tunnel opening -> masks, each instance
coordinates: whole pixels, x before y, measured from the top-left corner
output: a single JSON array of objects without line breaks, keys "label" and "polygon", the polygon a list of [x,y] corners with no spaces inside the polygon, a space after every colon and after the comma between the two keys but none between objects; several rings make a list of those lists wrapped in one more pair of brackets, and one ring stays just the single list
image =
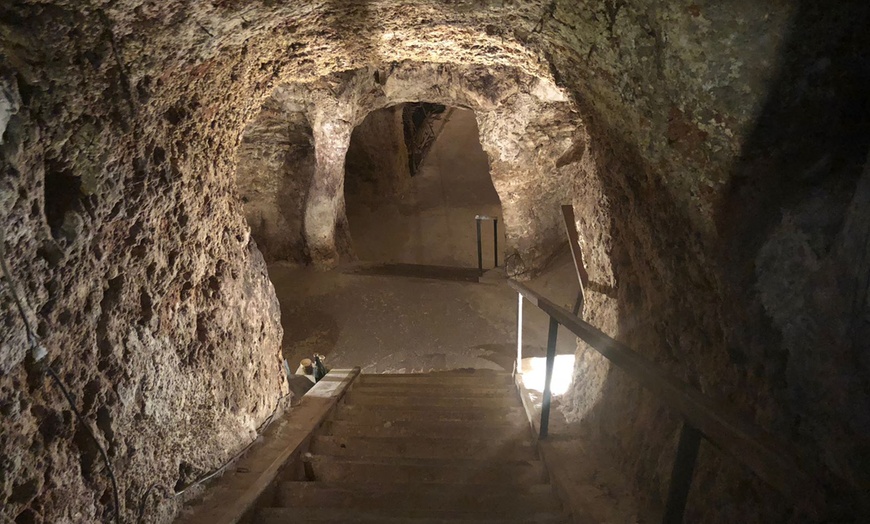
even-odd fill
[{"label": "tunnel opening", "polygon": [[[69,2],[23,0],[3,6],[0,81],[0,206],[4,215],[4,250],[15,281],[4,278],[0,378],[3,448],[12,450],[3,465],[0,521],[95,521],[106,515],[106,480],[79,465],[81,450],[73,435],[94,424],[117,466],[126,521],[143,505],[149,522],[169,522],[181,506],[171,489],[180,475],[194,478],[226,463],[270,417],[285,382],[274,352],[280,339],[275,296],[261,256],[334,269],[346,243],[344,160],[352,128],[371,110],[411,100],[429,100],[474,109],[506,221],[507,276],[532,280],[565,247],[558,205],[574,204],[591,280],[587,320],[702,391],[727,401],[808,457],[813,471],[843,495],[867,493],[870,368],[866,348],[870,171],[867,167],[868,2],[770,2],[603,2],[240,2],[229,0],[153,3],[124,2],[86,11]],[[344,362],[378,372],[463,366],[457,353],[502,364],[508,321],[476,322],[475,313],[493,311],[479,294],[496,288],[474,284],[463,297],[446,291],[449,283],[367,281],[313,271],[282,281],[269,270],[280,296],[297,299],[296,330],[287,329],[304,349],[345,351]],[[564,412],[596,429],[594,437],[649,499],[663,500],[681,419],[664,413],[655,397],[577,347],[573,396]],[[240,130],[267,96],[281,87],[298,98],[301,158],[292,191],[265,193],[290,181],[232,184]],[[701,455],[686,521],[796,522],[796,513],[706,446]],[[54,366],[83,405],[86,424],[76,426],[62,400],[28,365],[27,316],[33,322]],[[262,177],[253,160],[263,143],[244,143],[239,177]],[[8,295],[18,289],[29,302],[22,312]],[[418,319],[452,313],[422,330]],[[870,513],[856,504],[851,521]],[[411,327],[423,343],[408,344]]]},{"label": "tunnel opening", "polygon": [[[471,110],[428,103],[407,103],[372,111],[352,133],[345,164],[345,194],[346,212],[355,254],[361,261],[459,267],[477,267],[476,216],[500,217],[502,213],[500,200],[492,181],[488,158],[481,145],[475,113]],[[483,226],[482,245],[486,269],[494,266],[493,253],[497,244],[505,246],[502,230],[496,243],[490,222]]]},{"label": "tunnel opening", "polygon": [[415,176],[418,172],[423,161],[446,123],[450,117],[450,113],[446,114],[447,107],[441,104],[421,102],[404,104],[402,112],[404,137],[408,153],[409,172],[411,176]]}]

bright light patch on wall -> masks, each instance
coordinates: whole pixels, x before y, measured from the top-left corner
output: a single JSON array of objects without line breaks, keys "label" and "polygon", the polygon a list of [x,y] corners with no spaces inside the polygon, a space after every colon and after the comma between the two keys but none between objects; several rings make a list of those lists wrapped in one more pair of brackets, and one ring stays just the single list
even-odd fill
[{"label": "bright light patch on wall", "polygon": [[[554,370],[551,385],[551,391],[553,395],[561,395],[568,391],[573,379],[573,374],[575,357],[572,353],[571,355],[557,355],[555,358]],[[546,372],[546,358],[525,358],[522,362],[522,379],[523,383],[527,389],[536,391],[543,392],[545,384]]]}]

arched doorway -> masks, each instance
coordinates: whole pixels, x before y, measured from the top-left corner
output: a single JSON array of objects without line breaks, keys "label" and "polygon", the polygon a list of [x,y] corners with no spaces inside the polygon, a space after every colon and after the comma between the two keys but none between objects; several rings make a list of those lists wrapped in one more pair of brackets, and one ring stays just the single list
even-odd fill
[{"label": "arched doorway", "polygon": [[[460,267],[477,267],[476,215],[501,217],[501,203],[491,180],[488,158],[481,145],[474,111],[426,103],[408,103],[373,111],[353,130],[346,160],[345,197],[347,217],[355,253],[361,261]],[[493,237],[490,222],[484,225],[483,248],[487,268],[492,267]],[[499,245],[504,246],[503,234],[499,230]]]}]

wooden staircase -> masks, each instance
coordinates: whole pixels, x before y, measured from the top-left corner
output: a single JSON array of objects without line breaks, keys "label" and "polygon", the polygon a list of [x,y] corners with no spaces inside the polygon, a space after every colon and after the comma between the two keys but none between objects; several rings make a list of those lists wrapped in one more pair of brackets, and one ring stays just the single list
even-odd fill
[{"label": "wooden staircase", "polygon": [[423,524],[446,523],[560,523],[569,521],[551,487],[544,466],[539,459],[530,429],[510,374],[477,370],[424,374],[384,375],[360,375],[329,417],[314,434],[307,453],[301,457],[303,468],[288,468],[276,481],[271,496],[262,498],[250,521],[260,523],[394,523]]}]

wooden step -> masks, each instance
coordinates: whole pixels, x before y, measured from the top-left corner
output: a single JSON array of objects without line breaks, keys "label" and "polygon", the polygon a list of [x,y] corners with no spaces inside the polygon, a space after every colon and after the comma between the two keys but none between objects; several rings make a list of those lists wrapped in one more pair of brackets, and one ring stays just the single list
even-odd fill
[{"label": "wooden step", "polygon": [[316,482],[282,482],[279,486],[276,497],[277,505],[283,507],[339,508],[355,508],[363,512],[376,511],[397,514],[407,517],[455,517],[461,515],[476,515],[491,518],[497,516],[530,516],[545,512],[559,513],[561,507],[550,486],[539,484],[527,486],[487,486],[483,489],[469,489],[465,485],[435,484],[422,486],[387,483],[347,484]]},{"label": "wooden step", "polygon": [[429,384],[392,384],[388,382],[362,384],[354,386],[354,391],[363,392],[367,394],[392,395],[403,395],[426,396],[442,398],[471,397],[503,397],[518,398],[516,387],[512,385],[497,385],[493,386],[484,384],[474,385],[460,385],[456,387],[446,387],[442,384],[433,385]]},{"label": "wooden step", "polygon": [[484,387],[488,388],[513,385],[513,378],[510,373],[489,371],[490,370],[471,370],[467,372],[461,371],[439,372],[415,374],[360,374],[358,385],[418,385],[449,387]]},{"label": "wooden step", "polygon": [[362,458],[321,455],[308,455],[303,459],[308,463],[316,481],[321,482],[366,483],[435,483],[521,485],[538,484],[546,482],[546,474],[541,461],[512,461],[478,460],[467,458],[449,459],[432,459],[389,457],[366,457]]},{"label": "wooden step", "polygon": [[449,439],[449,438],[478,439],[526,441],[530,438],[530,431],[528,425],[465,421],[436,421],[396,420],[384,422],[376,421],[358,421],[332,420],[324,423],[319,433],[323,435],[332,435],[348,437],[405,437],[424,436]]},{"label": "wooden step", "polygon": [[452,408],[425,406],[381,406],[366,404],[343,404],[334,414],[333,418],[337,420],[364,420],[369,419],[373,421],[408,420],[418,420],[427,422],[450,421],[476,421],[484,423],[511,424],[529,424],[524,410],[520,407],[502,408],[485,408],[461,407]]},{"label": "wooden step", "polygon": [[350,405],[361,405],[406,407],[431,407],[447,409],[506,409],[517,408],[521,405],[519,398],[515,396],[511,397],[452,397],[448,398],[415,394],[395,395],[384,395],[371,392],[364,390],[353,390],[346,395],[344,402]]},{"label": "wooden step", "polygon": [[507,516],[494,518],[483,516],[476,518],[460,517],[456,518],[422,517],[407,517],[375,512],[361,512],[355,509],[301,508],[263,508],[258,511],[254,522],[261,524],[290,524],[313,523],[350,524],[566,524],[571,521],[562,514],[544,513],[532,516],[514,518]]},{"label": "wooden step", "polygon": [[312,441],[311,453],[324,455],[368,457],[372,456],[416,458],[443,458],[474,457],[480,459],[494,459],[537,460],[537,449],[530,441],[478,439],[449,439],[426,437],[378,437],[362,436],[356,437],[334,436],[318,436]]}]

